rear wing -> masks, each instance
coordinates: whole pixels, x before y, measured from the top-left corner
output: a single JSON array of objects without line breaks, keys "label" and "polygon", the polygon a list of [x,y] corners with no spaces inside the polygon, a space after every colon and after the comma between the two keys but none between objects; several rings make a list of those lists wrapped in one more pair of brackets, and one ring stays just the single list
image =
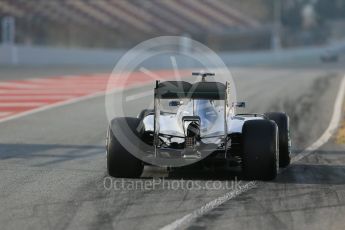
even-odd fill
[{"label": "rear wing", "polygon": [[227,91],[226,89],[226,85],[218,82],[198,82],[193,84],[183,81],[166,81],[161,83],[157,80],[155,91],[155,98],[166,99],[176,99],[183,98],[198,99],[221,100],[225,100]]}]

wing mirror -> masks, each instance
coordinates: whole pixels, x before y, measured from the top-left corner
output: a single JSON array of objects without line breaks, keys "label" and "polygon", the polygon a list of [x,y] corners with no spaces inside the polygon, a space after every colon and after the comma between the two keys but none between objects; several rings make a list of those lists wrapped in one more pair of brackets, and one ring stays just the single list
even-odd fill
[{"label": "wing mirror", "polygon": [[241,108],[245,108],[246,107],[246,103],[244,102],[235,102],[231,105],[233,105],[233,107]]},{"label": "wing mirror", "polygon": [[169,106],[174,107],[183,105],[183,101],[170,101],[169,104]]}]

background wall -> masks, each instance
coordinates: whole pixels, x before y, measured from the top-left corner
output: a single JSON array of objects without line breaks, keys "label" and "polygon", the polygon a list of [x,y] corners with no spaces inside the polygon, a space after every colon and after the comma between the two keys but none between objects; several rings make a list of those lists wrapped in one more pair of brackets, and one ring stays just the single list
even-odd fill
[{"label": "background wall", "polygon": [[[0,45],[0,65],[6,65],[10,64],[17,65],[115,65],[118,60],[125,54],[125,51],[120,49],[111,50],[93,49],[63,48],[57,48],[36,46],[12,45]],[[329,46],[301,48],[294,48],[275,51],[270,50],[266,51],[234,52],[218,52],[218,54],[226,64],[231,65],[262,64],[285,62],[291,60],[310,58],[318,59],[320,55],[328,50],[337,50],[337,52],[345,52],[345,41],[335,43]],[[163,58],[151,59],[151,63],[147,63],[150,68],[163,68],[170,67],[170,63],[166,63]],[[191,67],[195,64],[188,62],[184,63],[179,63],[180,67]]]}]

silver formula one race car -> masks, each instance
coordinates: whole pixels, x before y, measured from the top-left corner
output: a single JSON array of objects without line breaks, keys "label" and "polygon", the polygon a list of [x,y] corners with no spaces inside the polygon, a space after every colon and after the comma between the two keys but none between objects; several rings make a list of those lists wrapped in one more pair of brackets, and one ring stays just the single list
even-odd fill
[{"label": "silver formula one race car", "polygon": [[[270,180],[275,178],[279,167],[289,166],[290,158],[289,119],[286,114],[277,112],[262,114],[235,114],[235,107],[244,107],[244,102],[229,103],[230,89],[229,83],[212,82],[206,81],[206,77],[215,75],[211,73],[192,73],[202,77],[201,81],[193,84],[183,81],[173,81],[157,82],[154,91],[154,110],[145,109],[135,118],[130,117],[114,118],[110,124],[107,136],[107,165],[109,175],[116,177],[139,177],[142,173],[145,164],[163,165],[173,169],[179,166],[197,162],[198,166],[213,167],[236,167],[241,168],[245,179]],[[130,144],[125,142],[131,140]]]}]

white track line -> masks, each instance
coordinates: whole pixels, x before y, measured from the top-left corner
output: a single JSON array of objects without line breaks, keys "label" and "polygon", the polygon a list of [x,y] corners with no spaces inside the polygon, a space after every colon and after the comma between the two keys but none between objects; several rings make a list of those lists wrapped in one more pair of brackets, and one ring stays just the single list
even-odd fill
[{"label": "white track line", "polygon": [[[228,201],[253,188],[257,186],[259,182],[255,181],[251,181],[244,184],[237,189],[232,190],[217,198],[211,201],[199,208],[188,214],[161,228],[161,230],[171,230],[185,228],[195,220]],[[344,98],[345,94],[345,75],[341,82],[334,106],[333,111],[332,117],[328,127],[318,140],[305,149],[305,150],[293,157],[291,161],[292,163],[300,160],[315,151],[328,141],[332,137],[338,126],[341,120],[342,108]]]},{"label": "white track line", "polygon": [[319,148],[327,142],[333,135],[337,129],[341,121],[342,109],[343,102],[345,94],[345,75],[340,85],[340,86],[334,106],[333,111],[332,118],[327,128],[318,140],[304,150],[304,151],[297,155],[293,157],[291,161],[294,162],[298,161],[312,152]]}]

